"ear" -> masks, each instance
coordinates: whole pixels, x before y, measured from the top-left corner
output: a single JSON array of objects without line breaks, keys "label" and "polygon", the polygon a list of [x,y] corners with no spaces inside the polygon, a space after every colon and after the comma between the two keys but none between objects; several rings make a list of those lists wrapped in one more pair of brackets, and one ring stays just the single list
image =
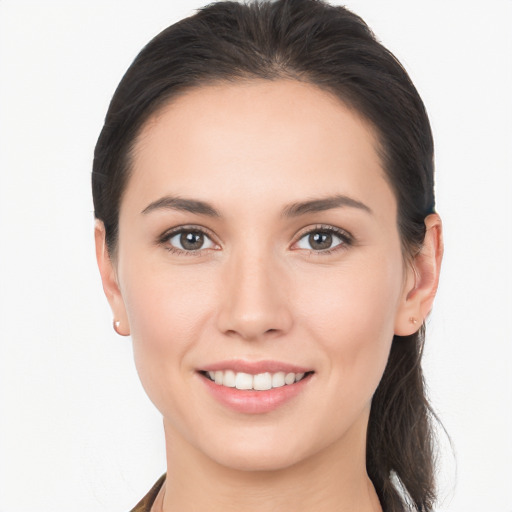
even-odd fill
[{"label": "ear", "polygon": [[438,214],[430,214],[425,220],[426,232],[424,242],[419,253],[415,256],[408,269],[406,281],[400,305],[395,321],[395,334],[401,336],[407,336],[416,332],[420,327],[431,310],[438,285],[440,269],[443,253],[442,223]]},{"label": "ear", "polygon": [[115,265],[109,254],[105,238],[105,228],[102,221],[96,219],[95,226],[95,238],[96,256],[102,282],[104,292],[109,303],[114,317],[114,330],[119,334],[127,337],[130,333],[129,324],[125,306],[121,293],[118,282]]}]

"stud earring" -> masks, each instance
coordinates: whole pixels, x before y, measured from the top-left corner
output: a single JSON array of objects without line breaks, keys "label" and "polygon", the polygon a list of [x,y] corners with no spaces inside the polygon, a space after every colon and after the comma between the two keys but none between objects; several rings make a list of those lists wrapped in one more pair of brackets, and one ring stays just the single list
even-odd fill
[{"label": "stud earring", "polygon": [[130,334],[125,334],[121,332],[120,327],[121,322],[114,319],[113,322],[113,328],[116,333],[121,336],[127,336]]},{"label": "stud earring", "polygon": [[418,320],[414,317],[410,317],[409,321],[413,324],[416,325],[418,322]]}]

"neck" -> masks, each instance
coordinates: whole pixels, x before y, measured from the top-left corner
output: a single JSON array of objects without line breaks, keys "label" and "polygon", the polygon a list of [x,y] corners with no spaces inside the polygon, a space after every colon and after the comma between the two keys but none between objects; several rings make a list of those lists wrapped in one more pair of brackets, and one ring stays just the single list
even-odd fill
[{"label": "neck", "polygon": [[296,512],[354,512],[381,512],[379,501],[373,485],[367,475],[365,464],[365,436],[358,435],[358,439],[347,439],[350,449],[346,450],[347,443],[340,442],[313,456],[289,467],[268,471],[242,471],[224,466],[209,458],[181,439],[166,424],[167,477],[161,498],[162,512],[206,510],[210,512],[227,512],[243,510],[247,512],[267,512],[279,510],[292,510]]}]

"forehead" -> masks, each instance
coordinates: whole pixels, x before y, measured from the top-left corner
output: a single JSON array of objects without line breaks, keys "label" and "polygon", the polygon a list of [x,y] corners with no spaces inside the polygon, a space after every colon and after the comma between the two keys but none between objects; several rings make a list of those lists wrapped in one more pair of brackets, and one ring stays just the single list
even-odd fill
[{"label": "forehead", "polygon": [[133,152],[132,171],[126,195],[135,194],[141,200],[156,199],[150,196],[167,194],[192,196],[211,201],[233,200],[234,193],[241,197],[281,202],[300,200],[307,196],[329,195],[335,192],[360,196],[382,191],[390,193],[378,154],[378,140],[371,125],[333,95],[313,85],[290,80],[255,80],[243,82],[214,84],[190,90],[171,101],[150,118],[141,131]]}]

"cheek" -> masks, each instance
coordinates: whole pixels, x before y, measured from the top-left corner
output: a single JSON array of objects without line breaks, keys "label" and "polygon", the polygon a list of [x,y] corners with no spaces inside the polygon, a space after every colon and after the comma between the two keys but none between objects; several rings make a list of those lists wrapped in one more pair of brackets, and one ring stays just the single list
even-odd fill
[{"label": "cheek", "polygon": [[125,281],[129,284],[123,291],[123,296],[127,308],[132,336],[136,342],[153,345],[155,349],[161,344],[163,349],[171,345],[176,346],[184,333],[193,333],[201,324],[201,319],[210,308],[214,289],[212,281],[207,274],[197,272],[191,267],[183,267],[177,270],[165,264],[144,269],[136,265],[131,269],[127,269],[131,277]]},{"label": "cheek", "polygon": [[171,398],[159,396],[167,389],[173,389],[173,383],[187,376],[191,369],[186,364],[187,353],[204,337],[205,325],[210,317],[214,300],[213,286],[193,272],[186,271],[172,272],[168,269],[141,269],[140,264],[137,269],[127,269],[130,274],[130,279],[125,281],[128,285],[122,290],[129,319],[135,362],[141,381],[147,393],[160,410],[162,405]]},{"label": "cheek", "polygon": [[372,395],[379,382],[387,362],[394,331],[394,319],[397,311],[401,293],[402,273],[401,258],[390,260],[368,261],[367,264],[348,265],[338,269],[329,269],[324,279],[316,280],[323,286],[309,287],[309,293],[301,296],[301,322],[307,329],[328,356],[327,366],[329,366],[333,384],[343,389],[360,390],[364,394]]},{"label": "cheek", "polygon": [[394,318],[397,311],[401,293],[403,273],[401,260],[383,257],[379,260],[353,261],[339,268],[326,268],[321,275],[298,277],[298,285],[294,293],[302,303],[303,320],[320,319],[318,327],[326,329],[325,336],[330,337],[339,333],[346,337],[351,333],[371,331],[393,332]]}]

